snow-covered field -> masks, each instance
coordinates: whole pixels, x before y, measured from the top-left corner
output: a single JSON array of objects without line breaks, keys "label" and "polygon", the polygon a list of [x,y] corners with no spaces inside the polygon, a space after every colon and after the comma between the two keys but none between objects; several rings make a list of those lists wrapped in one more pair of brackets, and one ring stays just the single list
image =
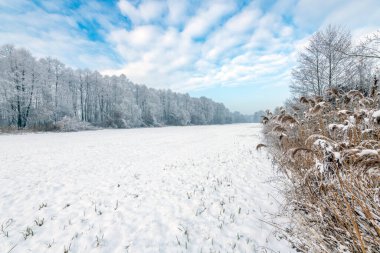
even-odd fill
[{"label": "snow-covered field", "polygon": [[267,181],[274,173],[265,151],[256,151],[255,147],[260,141],[260,126],[255,124],[241,124],[237,125],[177,127],[119,130],[105,130],[70,133],[50,133],[15,135],[0,135],[0,252],[106,252],[274,252],[292,252],[286,241],[276,239],[273,227],[262,221],[271,219],[269,214],[277,211],[279,195]]}]

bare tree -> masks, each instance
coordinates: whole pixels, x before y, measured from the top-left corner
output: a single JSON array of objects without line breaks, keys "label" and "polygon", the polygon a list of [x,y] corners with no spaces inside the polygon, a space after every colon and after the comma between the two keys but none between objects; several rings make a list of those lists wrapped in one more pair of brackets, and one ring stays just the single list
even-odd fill
[{"label": "bare tree", "polygon": [[365,58],[369,58],[379,60],[380,58],[380,30],[369,35],[356,47],[354,51],[346,53],[346,55],[353,57]]},{"label": "bare tree", "polygon": [[298,63],[292,73],[293,84],[290,86],[292,94],[305,95],[314,95],[321,96],[326,88],[339,87],[345,86],[352,78],[355,73],[355,64],[352,58],[348,54],[351,49],[351,35],[349,32],[338,26],[333,26],[329,25],[324,30],[316,32],[311,38],[308,45],[303,52],[300,53],[298,59]]},{"label": "bare tree", "polygon": [[316,32],[311,38],[308,45],[303,52],[299,54],[297,67],[292,71],[293,82],[290,88],[292,92],[301,95],[306,95],[310,94],[317,95],[321,95],[326,84],[327,63],[326,59],[323,55],[322,50],[322,40],[323,40],[321,32]]}]

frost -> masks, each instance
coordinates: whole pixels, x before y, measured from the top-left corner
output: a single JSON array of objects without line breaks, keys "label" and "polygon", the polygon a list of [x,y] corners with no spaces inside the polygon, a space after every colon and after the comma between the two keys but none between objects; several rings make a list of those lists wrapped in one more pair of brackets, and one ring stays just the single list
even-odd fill
[{"label": "frost", "polygon": [[316,170],[318,170],[322,175],[325,171],[325,167],[323,163],[317,160],[316,159],[315,166]]},{"label": "frost", "polygon": [[322,139],[318,139],[313,143],[313,147],[318,149],[319,148],[328,152],[332,152],[333,150],[333,146],[327,141]]}]

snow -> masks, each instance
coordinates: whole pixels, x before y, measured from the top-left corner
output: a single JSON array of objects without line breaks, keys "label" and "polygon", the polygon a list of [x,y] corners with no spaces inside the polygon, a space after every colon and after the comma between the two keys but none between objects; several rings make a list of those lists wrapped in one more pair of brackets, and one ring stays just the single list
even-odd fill
[{"label": "snow", "polygon": [[373,118],[377,118],[380,117],[380,110],[376,110],[378,111],[375,111],[372,115]]},{"label": "snow", "polygon": [[369,134],[373,132],[373,129],[366,129],[362,131],[362,134]]},{"label": "snow", "polygon": [[332,145],[327,141],[323,139],[318,139],[313,143],[313,147],[316,149],[320,148],[328,152],[333,152],[333,148],[334,149]]},{"label": "snow", "polygon": [[379,153],[375,150],[371,149],[363,149],[365,150],[361,150],[358,154],[358,156],[377,156],[378,154]]},{"label": "snow", "polygon": [[[274,227],[268,224],[271,220],[271,213],[275,213],[280,206],[281,198],[275,188],[276,180],[267,180],[277,177],[264,150],[254,151],[261,138],[261,128],[257,123],[219,126],[202,126],[90,131],[83,132],[10,135],[0,135],[0,229],[0,252],[85,252],[261,252],[271,249],[277,252],[294,252],[286,241],[277,239]],[[284,218],[278,222],[287,222]]]},{"label": "snow", "polygon": [[338,115],[348,115],[352,113],[348,110],[339,110],[338,113]]},{"label": "snow", "polygon": [[346,129],[347,126],[342,124],[329,124],[328,127],[330,132],[331,132],[335,129],[343,130],[347,130]]},{"label": "snow", "polygon": [[336,160],[337,161],[341,162],[341,154],[338,152],[333,152],[333,154]]},{"label": "snow", "polygon": [[350,124],[356,124],[356,120],[354,116],[349,116],[348,119]]}]

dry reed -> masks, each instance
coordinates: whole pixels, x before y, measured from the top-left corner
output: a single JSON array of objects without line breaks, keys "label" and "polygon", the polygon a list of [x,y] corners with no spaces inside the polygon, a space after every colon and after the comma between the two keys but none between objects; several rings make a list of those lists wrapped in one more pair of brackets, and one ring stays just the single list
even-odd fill
[{"label": "dry reed", "polygon": [[[269,114],[263,118],[266,138],[266,146],[278,168],[284,172],[289,180],[289,187],[286,191],[286,207],[284,213],[292,220],[291,225],[284,230],[284,234],[294,247],[303,252],[380,252],[380,124],[379,95],[377,91],[377,82],[375,82],[368,96],[356,90],[352,90],[344,94],[336,89],[328,89],[324,97],[301,97],[298,104],[294,104],[286,111],[282,109],[278,115]],[[263,143],[257,147],[264,147]]]}]

